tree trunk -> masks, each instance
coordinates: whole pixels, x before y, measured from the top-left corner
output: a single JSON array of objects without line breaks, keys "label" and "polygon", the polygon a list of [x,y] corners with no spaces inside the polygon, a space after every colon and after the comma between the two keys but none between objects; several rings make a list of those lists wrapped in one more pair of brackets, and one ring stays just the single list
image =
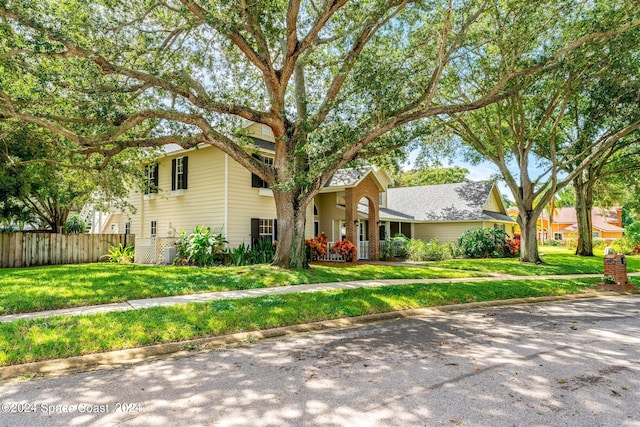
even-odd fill
[{"label": "tree trunk", "polygon": [[534,263],[540,263],[541,261],[538,250],[537,233],[537,218],[533,215],[532,211],[519,212],[518,220],[521,230],[521,238],[520,261]]},{"label": "tree trunk", "polygon": [[272,265],[288,269],[308,267],[305,248],[305,237],[306,215],[307,206],[300,206],[295,196],[289,192],[285,191],[274,191],[274,196],[276,207],[278,220],[277,227],[277,247],[275,257]]},{"label": "tree trunk", "polygon": [[591,215],[593,204],[593,187],[589,183],[582,182],[579,176],[573,182],[576,198],[576,212],[578,228],[578,240],[575,254],[581,256],[593,256],[592,216]]}]

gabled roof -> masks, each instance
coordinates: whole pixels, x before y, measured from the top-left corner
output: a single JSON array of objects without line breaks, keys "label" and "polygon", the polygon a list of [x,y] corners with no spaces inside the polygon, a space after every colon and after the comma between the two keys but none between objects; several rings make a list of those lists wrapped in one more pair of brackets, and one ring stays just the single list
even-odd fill
[{"label": "gabled roof", "polygon": [[364,166],[362,167],[345,169],[341,169],[337,171],[327,183],[324,187],[351,187],[355,186],[360,182],[373,170],[371,166]]},{"label": "gabled roof", "polygon": [[[619,232],[623,232],[624,228],[610,222],[618,222],[619,220],[616,209],[605,209],[598,207],[593,207],[591,213],[593,227],[602,231]],[[560,229],[564,231],[578,231],[576,209],[573,207],[556,208],[556,215],[554,218],[554,223],[563,224],[570,224]]]},{"label": "gabled roof", "polygon": [[515,222],[503,212],[498,212],[484,210],[494,188],[494,183],[490,181],[482,181],[480,182],[466,182],[455,184],[448,184],[416,187],[390,188],[387,193],[387,208],[413,217],[415,221],[428,222],[493,221]]},{"label": "gabled roof", "polygon": [[[610,232],[624,232],[624,228],[618,226],[614,224],[607,222],[603,216],[596,213],[592,210],[592,227],[601,231]],[[562,228],[561,227],[560,231],[574,232],[578,232],[578,226],[577,222]]]},{"label": "gabled roof", "polygon": [[359,166],[361,167],[343,169],[337,170],[324,187],[327,191],[329,189],[334,190],[338,188],[351,188],[356,186],[362,182],[370,173],[374,178],[381,192],[384,188],[381,174],[384,173],[387,179],[390,180],[388,174],[372,166]]},{"label": "gabled roof", "polygon": [[[199,144],[197,147],[186,149],[177,144],[171,143],[173,144],[168,144],[161,147],[162,151],[165,156],[179,154],[195,150],[214,146],[207,144]],[[275,144],[272,142],[266,140],[251,136],[247,137],[252,140],[253,144],[259,149],[263,151],[274,152],[275,150]]]}]

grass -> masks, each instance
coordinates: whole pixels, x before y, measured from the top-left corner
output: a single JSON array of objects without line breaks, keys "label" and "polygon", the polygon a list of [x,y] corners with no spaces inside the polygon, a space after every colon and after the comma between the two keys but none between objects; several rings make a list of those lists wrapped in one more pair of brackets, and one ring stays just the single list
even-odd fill
[{"label": "grass", "polygon": [[346,265],[325,266],[320,264],[309,270],[284,270],[264,265],[202,269],[189,267],[126,265],[101,263],[95,264],[52,266],[0,270],[0,314],[7,314],[118,302],[127,300],[229,290],[259,288],[301,284],[374,279],[475,277],[477,273],[436,269],[420,267],[364,265],[360,266]]},{"label": "grass", "polygon": [[[540,251],[543,264],[537,264],[522,263],[516,258],[488,259],[460,259],[436,262],[429,265],[452,269],[456,269],[472,271],[500,273],[523,276],[578,274],[603,274],[603,256],[602,251],[596,251],[596,257],[583,257],[575,256],[568,248],[546,247],[541,247]],[[628,273],[640,271],[640,257],[626,257]]]},{"label": "grass", "polygon": [[533,279],[524,281],[471,282],[451,284],[422,284],[281,295],[169,307],[161,307],[125,312],[116,312],[82,316],[64,316],[31,320],[24,320],[0,324],[0,365],[9,365],[163,343],[180,341],[208,336],[214,336],[243,331],[249,331],[324,320],[438,305],[536,296],[575,294],[593,288],[598,279],[562,280],[548,280]]}]

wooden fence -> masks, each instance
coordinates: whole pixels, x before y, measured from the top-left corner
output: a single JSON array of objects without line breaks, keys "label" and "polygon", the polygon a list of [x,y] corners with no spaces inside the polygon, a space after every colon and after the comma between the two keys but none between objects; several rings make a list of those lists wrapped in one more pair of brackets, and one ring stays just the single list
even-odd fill
[{"label": "wooden fence", "polygon": [[66,264],[75,264],[97,262],[106,254],[111,247],[123,243],[133,245],[135,241],[134,235],[114,234],[75,234],[29,233],[17,232],[13,233],[0,233],[0,268],[15,267],[25,267],[43,265]]}]

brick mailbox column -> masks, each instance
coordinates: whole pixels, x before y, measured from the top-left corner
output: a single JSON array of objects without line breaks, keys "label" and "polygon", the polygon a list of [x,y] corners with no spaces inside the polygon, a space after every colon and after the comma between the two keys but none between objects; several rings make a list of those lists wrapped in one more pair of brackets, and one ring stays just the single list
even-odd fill
[{"label": "brick mailbox column", "polygon": [[609,255],[604,255],[604,275],[610,277],[614,279],[617,285],[624,286],[628,284],[627,270],[626,257],[622,254],[613,254]]}]

